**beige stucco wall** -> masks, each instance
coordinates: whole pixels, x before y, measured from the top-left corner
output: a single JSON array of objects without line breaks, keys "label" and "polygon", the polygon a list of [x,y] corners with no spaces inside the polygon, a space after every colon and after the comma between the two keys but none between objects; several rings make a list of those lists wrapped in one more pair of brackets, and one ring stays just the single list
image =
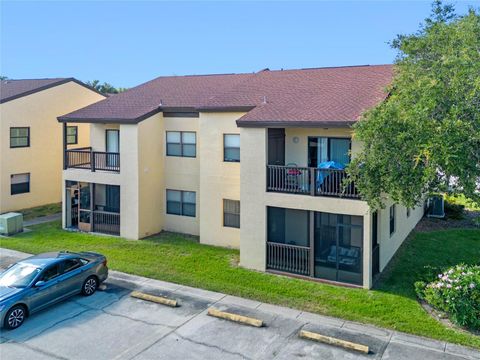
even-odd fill
[{"label": "beige stucco wall", "polygon": [[[201,156],[199,145],[201,141],[199,131],[199,118],[191,117],[161,117],[164,125],[164,130],[158,134],[158,141],[162,144],[161,151],[161,155],[164,160],[164,186],[162,189],[162,201],[164,222],[163,229],[167,231],[177,232],[199,236],[200,232],[200,169]],[[166,131],[181,131],[196,132],[196,158],[171,156],[166,156]],[[166,213],[166,189],[174,190],[191,191],[196,192],[196,217],[191,217],[175,215]]]},{"label": "beige stucco wall", "polygon": [[380,271],[382,271],[405,240],[416,225],[424,215],[424,210],[422,205],[418,205],[416,208],[412,209],[409,218],[406,214],[406,208],[402,205],[396,204],[395,231],[391,236],[390,234],[389,209],[393,202],[389,199],[385,204],[385,208],[378,211],[378,239],[380,246]]},{"label": "beige stucco wall", "polygon": [[91,146],[93,151],[98,151],[102,152],[106,151],[106,130],[111,129],[116,130],[120,130],[120,124],[113,124],[91,123],[90,126],[90,143],[86,146]]},{"label": "beige stucco wall", "polygon": [[161,114],[156,114],[138,124],[138,170],[139,178],[138,189],[139,197],[138,212],[139,230],[138,237],[141,238],[160,232],[164,227],[165,223],[164,211],[165,195],[164,187],[165,175],[164,166],[165,158],[163,155],[163,143],[161,140],[164,127]]},{"label": "beige stucco wall", "polygon": [[[199,142],[198,147],[200,154],[200,207],[198,208],[200,215],[200,241],[204,244],[240,248],[240,229],[223,226],[223,199],[240,200],[240,172],[241,164],[244,160],[243,156],[244,148],[240,146],[240,156],[241,162],[224,162],[223,143],[223,134],[241,134],[241,130],[236,126],[236,120],[241,117],[244,113],[200,113],[199,122]],[[241,200],[240,207],[244,205]]]},{"label": "beige stucco wall", "polygon": [[[70,82],[0,104],[0,213],[52,203],[60,202],[62,197],[62,187],[61,183],[62,175],[63,149],[62,124],[58,123],[57,117],[73,111],[103,99],[103,96],[76,83]],[[30,147],[10,149],[10,127],[30,127]],[[10,195],[10,174],[30,173],[30,193]],[[69,146],[74,147],[89,146],[89,124],[70,124],[78,127],[78,144]]]}]

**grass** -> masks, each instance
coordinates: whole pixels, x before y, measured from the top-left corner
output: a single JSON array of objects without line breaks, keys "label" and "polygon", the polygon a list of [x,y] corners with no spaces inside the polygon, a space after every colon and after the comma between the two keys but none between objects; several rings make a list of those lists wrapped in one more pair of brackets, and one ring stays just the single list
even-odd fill
[{"label": "grass", "polygon": [[471,264],[478,263],[480,258],[480,230],[454,230],[415,234],[401,249],[379,284],[374,290],[353,289],[257,272],[241,268],[236,265],[239,255],[238,251],[199,244],[180,235],[172,234],[161,234],[147,240],[133,241],[112,237],[102,237],[81,233],[61,231],[59,221],[32,227],[32,232],[20,234],[13,237],[0,239],[0,246],[30,253],[67,249],[72,251],[89,250],[103,253],[109,258],[109,268],[125,272],[225,293],[317,313],[376,325],[409,333],[480,348],[480,337],[447,327],[428,315],[416,300],[413,285],[414,281],[422,278],[426,266],[443,267],[462,262]]},{"label": "grass", "polygon": [[19,210],[15,212],[18,212],[23,214],[24,221],[25,220],[29,220],[38,217],[51,215],[56,214],[61,212],[61,203],[52,203],[54,204],[49,204],[41,206],[30,208]]},{"label": "grass", "polygon": [[475,211],[480,211],[480,204],[475,203],[475,202],[468,198],[466,198],[463,194],[460,194],[456,195],[445,195],[445,200],[450,202],[454,204],[462,205],[464,206],[466,210]]}]

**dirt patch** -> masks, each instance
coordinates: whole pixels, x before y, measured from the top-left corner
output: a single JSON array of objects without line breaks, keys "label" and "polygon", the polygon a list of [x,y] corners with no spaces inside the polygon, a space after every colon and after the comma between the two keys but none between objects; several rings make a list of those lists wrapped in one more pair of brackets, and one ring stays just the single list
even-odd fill
[{"label": "dirt patch", "polygon": [[460,228],[479,228],[479,226],[475,224],[474,219],[480,217],[480,211],[473,211],[465,210],[463,219],[454,219],[447,217],[443,219],[435,218],[429,218],[425,216],[416,226],[415,230],[421,232],[433,231],[453,229]]}]

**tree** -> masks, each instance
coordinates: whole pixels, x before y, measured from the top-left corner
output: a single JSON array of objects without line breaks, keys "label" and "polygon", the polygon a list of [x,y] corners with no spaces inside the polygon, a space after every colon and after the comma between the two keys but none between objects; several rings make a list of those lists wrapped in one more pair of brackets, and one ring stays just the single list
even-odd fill
[{"label": "tree", "polygon": [[104,94],[116,94],[127,90],[127,88],[123,88],[123,87],[116,88],[112,85],[106,82],[105,81],[102,85],[99,80],[94,80],[92,81],[87,81],[86,84],[92,87],[98,91]]},{"label": "tree", "polygon": [[2,80],[8,80],[8,78],[9,77],[5,76],[0,75],[0,80],[4,81]]},{"label": "tree", "polygon": [[388,90],[389,95],[385,101],[365,113],[362,119],[354,127],[354,137],[364,143],[364,149],[352,162],[347,170],[362,196],[372,208],[382,208],[387,195],[396,202],[411,208],[421,202],[426,193],[437,191],[461,192],[479,204],[480,170],[480,15],[472,8],[465,16],[456,16],[452,5],[443,5],[441,1],[435,1],[432,6],[432,14],[414,35],[399,35],[391,44],[398,52],[394,67],[394,79]]}]

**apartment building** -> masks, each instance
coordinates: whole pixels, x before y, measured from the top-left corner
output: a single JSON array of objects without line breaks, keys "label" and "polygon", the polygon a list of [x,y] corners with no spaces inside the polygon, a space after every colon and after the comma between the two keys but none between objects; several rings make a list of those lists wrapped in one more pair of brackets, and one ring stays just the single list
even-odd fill
[{"label": "apartment building", "polygon": [[360,197],[354,185],[344,186],[345,168],[362,146],[353,136],[351,127],[365,110],[384,100],[393,69],[389,65],[266,71],[249,74],[160,77],[127,91],[58,118],[63,124],[65,138],[70,123],[90,123],[90,147],[86,149],[65,149],[63,180],[63,227],[117,235],[132,239],[139,239],[164,230],[199,235],[201,243],[240,248],[240,265],[252,269],[370,288],[375,275],[380,273],[424,213],[422,208],[408,209],[389,202],[384,210],[373,212]]},{"label": "apartment building", "polygon": [[[57,78],[53,79],[1,80],[0,85],[0,213],[60,202],[62,197],[62,173],[61,169],[63,156],[62,127],[57,121],[57,117],[104,99],[105,97],[76,79],[70,78]],[[89,125],[72,123],[67,127],[66,148],[89,145]]]}]

